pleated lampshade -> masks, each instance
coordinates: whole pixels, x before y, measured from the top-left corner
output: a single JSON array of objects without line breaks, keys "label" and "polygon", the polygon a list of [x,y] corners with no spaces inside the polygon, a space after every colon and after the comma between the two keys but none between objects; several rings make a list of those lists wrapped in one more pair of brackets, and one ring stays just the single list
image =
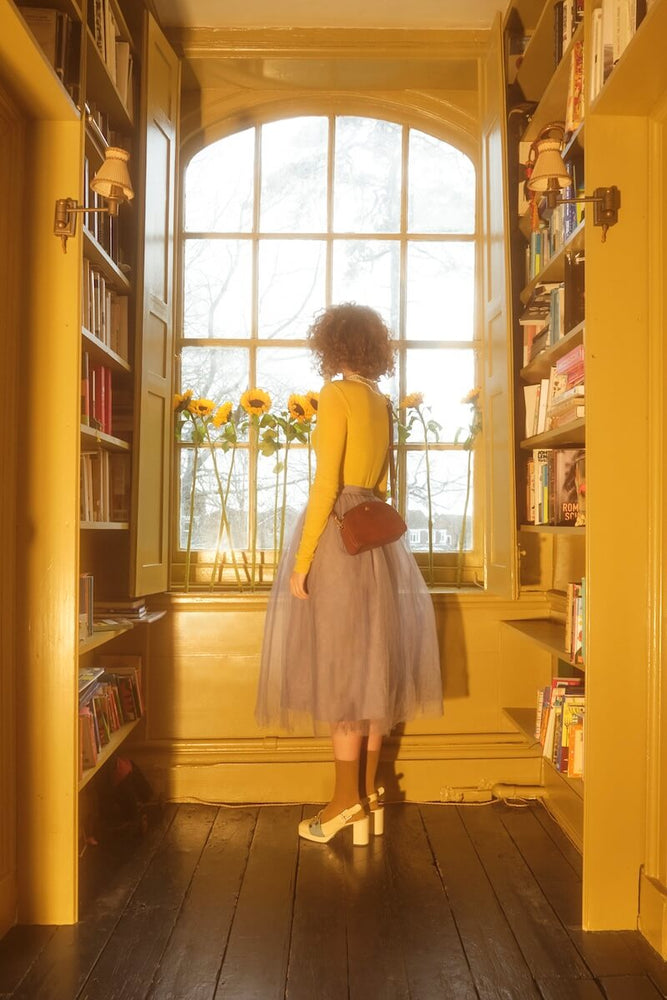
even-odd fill
[{"label": "pleated lampshade", "polygon": [[105,159],[90,183],[91,188],[100,195],[108,199],[120,202],[133,199],[134,194],[127,165],[129,158],[129,154],[126,150],[116,147],[108,147],[105,154]]},{"label": "pleated lampshade", "polygon": [[549,190],[565,188],[571,185],[572,179],[568,173],[561,155],[561,140],[550,138],[546,138],[537,142],[537,157],[530,177],[527,183],[529,189],[536,192],[544,192]]}]

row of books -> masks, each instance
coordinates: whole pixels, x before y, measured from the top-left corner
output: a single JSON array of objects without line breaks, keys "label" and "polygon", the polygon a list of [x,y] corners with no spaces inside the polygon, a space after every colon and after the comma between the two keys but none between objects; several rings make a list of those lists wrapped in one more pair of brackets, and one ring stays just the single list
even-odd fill
[{"label": "row of books", "polygon": [[20,7],[22,17],[76,105],[80,103],[80,71],[81,25],[64,12],[46,7],[21,6]]},{"label": "row of books", "polygon": [[523,337],[523,365],[525,366],[545,350],[555,345],[574,328],[585,320],[585,259],[583,251],[565,254],[563,282],[538,284],[530,301],[519,318]]},{"label": "row of books", "polygon": [[82,325],[105,345],[126,361],[129,357],[128,305],[128,296],[116,293],[108,284],[103,273],[84,257],[83,267]]},{"label": "row of books", "polygon": [[586,706],[584,686],[580,678],[570,677],[557,677],[552,679],[551,684],[538,689],[535,731],[535,738],[541,743],[544,755],[558,771],[572,777],[584,778],[584,731]]},{"label": "row of books", "polygon": [[580,582],[568,582],[566,592],[565,645],[565,650],[570,661],[578,665],[585,663],[585,634],[584,627],[586,608],[586,580],[584,576]]},{"label": "row of books", "polygon": [[[91,212],[83,213],[83,223],[88,232],[106,253],[114,263],[119,264],[123,255],[121,250],[120,239],[121,241],[120,216],[112,216],[105,212]],[[90,188],[90,181],[93,175],[89,159],[84,157],[84,167],[83,204],[85,208],[103,208],[107,201]]]},{"label": "row of books", "polygon": [[584,347],[582,343],[560,357],[550,367],[549,376],[542,379],[537,383],[524,386],[525,422],[525,433],[528,438],[546,431],[553,430],[573,421],[584,417],[584,378],[585,374]]},{"label": "row of books", "polygon": [[92,363],[89,351],[83,350],[82,355],[81,388],[81,423],[109,435],[113,435],[113,385],[111,369],[106,365]]},{"label": "row of books", "polygon": [[[545,269],[553,257],[557,254],[572,235],[584,217],[582,204],[560,203],[552,211],[543,206],[540,208],[541,216],[539,228],[532,230],[526,248],[526,283],[531,282]],[[575,164],[567,164],[573,178],[573,183],[562,191],[562,198],[571,198],[584,196],[582,170],[577,171]]]},{"label": "row of books", "polygon": [[81,453],[80,498],[80,517],[82,522],[115,523],[127,523],[130,519],[130,454],[100,449]]},{"label": "row of books", "polygon": [[583,20],[584,12],[584,0],[557,0],[553,7],[554,25],[554,68],[559,64],[579,23]]},{"label": "row of books", "polygon": [[[144,710],[141,676],[141,661],[139,657],[109,657],[109,666],[99,666],[79,670],[79,778],[83,776],[84,770],[95,766],[104,747],[110,742],[112,735],[125,725],[142,717]],[[131,661],[125,664],[121,660]]]},{"label": "row of books", "polygon": [[579,507],[586,508],[581,499],[585,496],[585,450],[572,448],[535,449],[527,459],[526,474],[526,523],[561,526],[580,526]]},{"label": "row of books", "polygon": [[93,634],[94,628],[94,578],[92,574],[88,572],[80,573],[79,580],[78,615],[79,631],[79,641],[81,642]]},{"label": "row of books", "polygon": [[592,61],[592,69],[589,87],[589,94],[591,102],[596,97],[642,21],[650,4],[645,0],[602,0],[601,6],[592,11],[592,43],[591,47]]},{"label": "row of books", "polygon": [[129,41],[122,36],[111,0],[93,0],[88,4],[89,16],[89,25],[99,52],[105,64],[110,77],[115,85],[119,96],[129,115],[133,117],[133,58]]}]

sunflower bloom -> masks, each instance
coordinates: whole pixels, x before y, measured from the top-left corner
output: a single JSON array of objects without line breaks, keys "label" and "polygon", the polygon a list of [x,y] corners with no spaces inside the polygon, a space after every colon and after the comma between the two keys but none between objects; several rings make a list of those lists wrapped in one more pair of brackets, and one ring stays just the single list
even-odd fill
[{"label": "sunflower bloom", "polygon": [[464,404],[477,405],[481,391],[481,387],[478,386],[469,391],[466,396],[462,398],[461,403]]},{"label": "sunflower bloom", "polygon": [[417,408],[423,404],[424,400],[423,392],[416,392],[407,395],[399,404],[399,409]]},{"label": "sunflower bloom", "polygon": [[314,415],[315,411],[311,405],[306,395],[297,394],[293,394],[289,397],[287,406],[291,417],[300,423],[306,422]]},{"label": "sunflower bloom", "polygon": [[228,423],[233,407],[231,402],[227,401],[219,406],[212,418],[212,422],[216,428]]},{"label": "sunflower bloom", "polygon": [[202,397],[201,399],[191,400],[188,406],[189,412],[196,416],[203,417],[210,416],[213,412],[216,405],[214,401],[203,398]]},{"label": "sunflower bloom", "polygon": [[263,390],[259,388],[252,388],[243,393],[240,400],[241,407],[250,415],[260,415],[267,412],[271,407],[271,397]]},{"label": "sunflower bloom", "polygon": [[315,414],[317,413],[319,402],[319,392],[309,391],[305,395],[307,400]]},{"label": "sunflower bloom", "polygon": [[183,394],[174,394],[173,399],[173,408],[176,413],[181,412],[189,408],[189,406],[192,396],[192,390],[188,389]]}]

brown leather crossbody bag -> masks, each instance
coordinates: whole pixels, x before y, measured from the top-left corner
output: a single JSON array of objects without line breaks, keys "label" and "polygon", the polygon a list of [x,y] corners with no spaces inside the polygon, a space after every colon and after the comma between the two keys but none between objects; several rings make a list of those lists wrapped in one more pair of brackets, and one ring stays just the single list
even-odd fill
[{"label": "brown leather crossbody bag", "polygon": [[393,504],[396,498],[396,474],[393,447],[393,422],[391,404],[387,399],[387,408],[389,427],[389,438],[388,459],[392,505],[379,499],[365,501],[351,508],[342,517],[333,512],[334,518],[341,532],[341,538],[348,552],[353,555],[397,541],[407,531],[407,525]]}]

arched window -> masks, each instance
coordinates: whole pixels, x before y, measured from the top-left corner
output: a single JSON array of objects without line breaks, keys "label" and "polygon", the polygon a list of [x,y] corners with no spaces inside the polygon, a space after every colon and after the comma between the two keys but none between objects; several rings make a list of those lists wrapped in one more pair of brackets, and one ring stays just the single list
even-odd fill
[{"label": "arched window", "polygon": [[[230,400],[235,408],[248,387],[260,387],[270,395],[275,413],[285,410],[290,394],[319,389],[304,337],[314,314],[331,303],[351,301],[372,306],[382,314],[395,335],[398,349],[396,375],[382,387],[397,403],[410,393],[423,393],[425,422],[432,421],[426,449],[423,424],[417,420],[399,450],[401,504],[409,525],[410,547],[428,563],[430,501],[434,581],[446,582],[457,557],[466,507],[465,551],[481,548],[476,526],[473,464],[468,490],[468,452],[463,447],[471,411],[461,400],[476,384],[475,283],[476,251],[476,177],[471,159],[455,146],[406,124],[369,117],[307,115],[250,127],[209,144],[191,159],[184,177],[182,322],[180,345],[180,389],[218,404]],[[283,467],[286,449],[264,456],[261,438],[257,457],[247,435],[241,435],[238,446],[213,449],[193,439],[193,423],[185,421],[178,447],[178,514],[174,563],[189,563],[190,580],[248,584],[253,550],[257,567],[254,581],[270,579],[275,550],[306,500],[313,469],[307,442],[294,441],[288,451],[287,476]],[[220,492],[226,496],[226,527],[221,533]],[[184,578],[176,571],[174,585]]]}]

